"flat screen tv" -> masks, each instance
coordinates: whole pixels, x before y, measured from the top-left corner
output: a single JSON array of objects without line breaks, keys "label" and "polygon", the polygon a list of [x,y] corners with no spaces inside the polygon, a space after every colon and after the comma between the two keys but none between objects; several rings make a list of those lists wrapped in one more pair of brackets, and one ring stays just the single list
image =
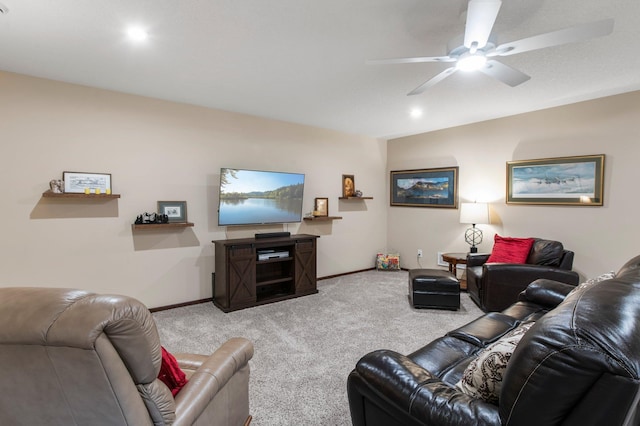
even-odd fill
[{"label": "flat screen tv", "polygon": [[220,172],[220,183],[218,217],[218,226],[294,223],[301,221],[303,204],[304,174],[281,172],[222,168]]}]

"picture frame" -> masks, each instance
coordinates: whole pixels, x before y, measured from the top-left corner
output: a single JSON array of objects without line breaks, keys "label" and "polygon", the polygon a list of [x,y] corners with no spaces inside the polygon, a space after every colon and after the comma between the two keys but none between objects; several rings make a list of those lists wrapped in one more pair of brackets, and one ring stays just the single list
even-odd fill
[{"label": "picture frame", "polygon": [[69,171],[64,171],[62,175],[62,179],[64,182],[64,193],[88,193],[94,193],[98,192],[104,194],[112,191],[112,183],[111,174],[105,173],[72,172]]},{"label": "picture frame", "polygon": [[603,206],[604,170],[605,154],[589,155],[513,161],[506,162],[507,183],[506,192],[506,204],[561,205],[586,206]]},{"label": "picture frame", "polygon": [[391,181],[390,188],[390,206],[416,207],[451,208],[457,209],[458,205],[458,177],[459,167],[453,167],[391,171],[390,176]]},{"label": "picture frame", "polygon": [[328,216],[329,208],[329,199],[327,198],[315,198],[314,203],[314,208],[313,215],[315,216],[324,217]]},{"label": "picture frame", "polygon": [[355,179],[353,175],[342,174],[342,197],[346,198],[355,196]]},{"label": "picture frame", "polygon": [[167,215],[169,223],[187,223],[187,205],[186,201],[158,201],[157,204],[158,213]]}]

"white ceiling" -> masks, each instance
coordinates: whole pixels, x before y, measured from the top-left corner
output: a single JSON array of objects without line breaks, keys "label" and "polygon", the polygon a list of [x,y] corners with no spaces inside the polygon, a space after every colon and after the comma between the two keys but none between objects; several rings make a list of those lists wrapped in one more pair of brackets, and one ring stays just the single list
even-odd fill
[{"label": "white ceiling", "polygon": [[[450,65],[437,63],[386,65],[367,65],[365,60],[392,57],[445,55],[448,41],[464,33],[466,0],[0,0],[10,11],[0,17],[0,70],[220,109],[369,136],[385,138],[420,133],[640,89],[640,0],[504,0],[493,31],[501,43],[605,18],[616,19],[612,35],[575,44],[552,47],[499,59],[531,76],[531,80],[513,88],[482,74],[457,73],[418,96],[405,96],[410,91]],[[126,26],[139,23],[149,31],[149,40],[136,46],[125,38]],[[422,108],[425,114],[417,120],[408,116],[411,108]]]}]

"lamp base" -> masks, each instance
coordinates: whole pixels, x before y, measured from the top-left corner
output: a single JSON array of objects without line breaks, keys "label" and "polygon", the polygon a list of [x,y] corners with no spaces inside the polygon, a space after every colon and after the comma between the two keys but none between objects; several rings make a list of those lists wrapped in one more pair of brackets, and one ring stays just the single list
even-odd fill
[{"label": "lamp base", "polygon": [[470,245],[470,253],[477,253],[478,250],[476,244],[480,244],[483,238],[483,234],[481,230],[475,227],[475,223],[472,228],[468,228],[465,232],[465,239],[466,243]]}]

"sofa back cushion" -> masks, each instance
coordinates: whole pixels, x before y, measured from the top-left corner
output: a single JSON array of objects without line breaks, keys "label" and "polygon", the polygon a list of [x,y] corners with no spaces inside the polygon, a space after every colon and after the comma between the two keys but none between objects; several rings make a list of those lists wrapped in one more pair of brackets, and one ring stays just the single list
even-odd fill
[{"label": "sofa back cushion", "polygon": [[634,400],[640,389],[640,320],[640,255],[630,261],[613,278],[580,288],[547,314],[538,320],[521,340],[511,357],[503,378],[499,409],[503,424],[529,424],[534,417],[537,424],[624,424],[625,418],[634,418],[639,403]]},{"label": "sofa back cushion", "polygon": [[561,242],[542,239],[535,239],[528,257],[526,263],[536,265],[559,266],[564,252],[564,248]]},{"label": "sofa back cushion", "polygon": [[497,234],[494,237],[494,245],[490,256],[487,261],[487,263],[526,263],[528,257],[535,239],[533,238],[519,238],[503,237]]}]

